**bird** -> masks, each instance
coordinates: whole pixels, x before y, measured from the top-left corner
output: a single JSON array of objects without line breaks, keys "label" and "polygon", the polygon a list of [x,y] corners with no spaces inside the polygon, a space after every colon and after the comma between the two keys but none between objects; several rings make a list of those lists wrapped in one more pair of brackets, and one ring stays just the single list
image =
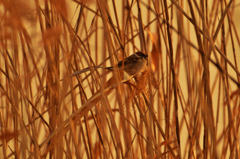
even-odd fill
[{"label": "bird", "polygon": [[[117,65],[118,69],[122,69],[123,67],[124,72],[125,72],[130,76],[140,73],[146,66],[147,64],[147,59],[148,55],[143,53],[139,51],[131,55],[123,60],[120,61]],[[90,71],[90,66],[79,71],[77,71],[70,75],[72,77],[85,72]],[[94,66],[93,66],[94,69],[102,68],[103,69],[107,69],[113,71],[113,67]]]},{"label": "bird", "polygon": [[[144,70],[147,64],[147,59],[148,55],[143,53],[139,51],[133,54],[121,61],[115,66],[119,68],[117,69],[122,69],[123,67],[124,72],[126,72],[128,74],[127,79],[130,76],[136,75],[137,74]],[[77,71],[70,75],[70,77],[72,77],[85,72],[90,71],[90,67],[88,67],[79,71]],[[113,71],[113,67],[94,66],[93,66],[94,69],[102,68],[103,69],[107,69]],[[41,90],[49,86],[57,84],[55,83],[57,82],[50,84],[40,89]],[[65,77],[64,79],[59,80],[61,81],[64,81]],[[35,97],[38,93],[37,93],[33,96]],[[124,66],[123,64],[124,62]]]}]

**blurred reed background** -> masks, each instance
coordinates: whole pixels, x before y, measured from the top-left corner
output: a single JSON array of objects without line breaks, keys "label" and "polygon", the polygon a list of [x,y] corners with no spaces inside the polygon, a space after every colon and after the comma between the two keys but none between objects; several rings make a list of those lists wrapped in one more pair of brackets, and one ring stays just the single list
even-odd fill
[{"label": "blurred reed background", "polygon": [[[124,0],[120,1],[114,0],[46,0],[42,1],[2,0],[0,4],[0,104],[0,158],[175,158],[239,158],[240,92],[240,73],[239,69],[240,59],[239,49],[240,43],[239,37],[240,27],[240,3],[235,0],[186,0]],[[143,51],[149,55],[148,69],[128,80],[121,79],[118,70],[109,73],[104,70],[91,71],[70,78],[69,75],[78,70],[92,66],[113,66],[120,60],[132,54],[137,51]]]}]

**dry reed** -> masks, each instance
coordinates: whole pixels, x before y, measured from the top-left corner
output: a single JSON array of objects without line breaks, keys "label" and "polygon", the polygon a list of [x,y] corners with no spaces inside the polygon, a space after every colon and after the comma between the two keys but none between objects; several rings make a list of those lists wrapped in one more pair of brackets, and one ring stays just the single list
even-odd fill
[{"label": "dry reed", "polygon": [[[74,0],[70,1],[60,0],[31,1],[15,0],[0,1],[0,14],[1,18],[0,35],[0,132],[0,158],[239,158],[240,89],[239,54],[240,48],[239,31],[240,25],[238,17],[240,13],[239,2],[235,0],[224,1],[192,0],[129,1],[103,0]],[[148,68],[140,74],[126,80],[121,77],[121,71],[116,69],[112,72],[100,69],[94,70],[92,66],[113,66],[120,60],[137,51],[142,51],[149,54]],[[91,71],[70,78],[71,73],[90,66]]]}]

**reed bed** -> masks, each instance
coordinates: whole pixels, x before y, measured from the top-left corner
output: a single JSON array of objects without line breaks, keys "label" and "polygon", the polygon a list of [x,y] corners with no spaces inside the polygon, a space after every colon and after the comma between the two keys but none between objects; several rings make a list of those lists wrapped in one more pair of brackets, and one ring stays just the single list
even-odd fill
[{"label": "reed bed", "polygon": [[[240,73],[239,69],[240,57],[239,23],[240,3],[235,0],[216,0],[212,1],[204,0],[141,0],[125,0],[121,1],[113,0],[74,0],[70,1],[60,0],[31,1],[17,0],[5,0],[0,2],[0,97],[0,158],[122,158],[239,158],[240,94]],[[137,51],[141,51],[149,55],[148,60],[148,67],[141,73],[128,78],[123,78],[121,70],[115,69],[111,71],[100,69],[95,70],[92,66],[114,66],[121,60]],[[70,74],[90,66],[90,71],[71,77]]]}]

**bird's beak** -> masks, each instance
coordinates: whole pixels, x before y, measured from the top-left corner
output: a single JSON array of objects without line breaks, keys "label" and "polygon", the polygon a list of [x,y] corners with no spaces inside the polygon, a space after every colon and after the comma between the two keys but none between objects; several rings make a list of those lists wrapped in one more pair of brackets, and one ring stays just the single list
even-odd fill
[{"label": "bird's beak", "polygon": [[146,54],[144,54],[144,57],[147,58],[149,56]]}]

